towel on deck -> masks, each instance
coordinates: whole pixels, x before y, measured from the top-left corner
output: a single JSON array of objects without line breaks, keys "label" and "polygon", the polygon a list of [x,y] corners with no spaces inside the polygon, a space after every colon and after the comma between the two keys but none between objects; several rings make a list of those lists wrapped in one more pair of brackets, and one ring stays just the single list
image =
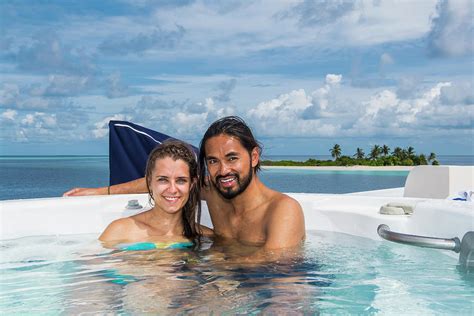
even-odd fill
[{"label": "towel on deck", "polygon": [[[168,139],[176,139],[172,137],[127,121],[119,121],[113,120],[109,122],[109,170],[110,174],[109,181],[110,185],[118,184],[130,181],[144,177],[147,159],[150,152],[158,145]],[[191,146],[196,153],[199,151],[196,147]]]}]

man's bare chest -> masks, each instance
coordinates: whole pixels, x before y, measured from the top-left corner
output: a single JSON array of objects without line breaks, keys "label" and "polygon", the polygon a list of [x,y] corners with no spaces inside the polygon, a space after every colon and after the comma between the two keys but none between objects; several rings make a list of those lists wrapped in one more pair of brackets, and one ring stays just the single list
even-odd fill
[{"label": "man's bare chest", "polygon": [[215,234],[222,237],[235,239],[242,243],[256,245],[265,243],[266,239],[266,235],[265,224],[261,216],[251,216],[243,218],[236,216],[224,216],[219,222],[215,224],[214,230]]}]

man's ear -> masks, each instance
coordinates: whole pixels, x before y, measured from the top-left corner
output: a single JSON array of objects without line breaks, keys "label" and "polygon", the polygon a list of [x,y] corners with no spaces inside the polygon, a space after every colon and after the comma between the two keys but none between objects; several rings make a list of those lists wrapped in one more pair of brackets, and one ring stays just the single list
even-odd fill
[{"label": "man's ear", "polygon": [[251,161],[252,167],[256,167],[259,161],[260,156],[259,151],[257,147],[254,147],[251,153]]}]

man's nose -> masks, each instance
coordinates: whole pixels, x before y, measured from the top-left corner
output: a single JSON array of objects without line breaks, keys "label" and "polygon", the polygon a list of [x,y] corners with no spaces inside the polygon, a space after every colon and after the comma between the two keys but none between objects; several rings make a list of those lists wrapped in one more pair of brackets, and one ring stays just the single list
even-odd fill
[{"label": "man's nose", "polygon": [[220,167],[220,171],[219,169],[220,175],[225,175],[229,173],[230,172],[230,168],[228,164],[224,162],[221,162]]}]

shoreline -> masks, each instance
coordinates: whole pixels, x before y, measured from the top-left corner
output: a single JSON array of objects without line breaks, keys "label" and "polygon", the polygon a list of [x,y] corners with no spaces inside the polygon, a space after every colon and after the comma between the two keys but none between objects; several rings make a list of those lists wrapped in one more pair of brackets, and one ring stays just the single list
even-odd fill
[{"label": "shoreline", "polygon": [[360,165],[350,166],[266,166],[262,165],[261,167],[263,170],[268,169],[289,169],[310,170],[314,170],[335,171],[411,171],[415,166],[364,166]]}]

